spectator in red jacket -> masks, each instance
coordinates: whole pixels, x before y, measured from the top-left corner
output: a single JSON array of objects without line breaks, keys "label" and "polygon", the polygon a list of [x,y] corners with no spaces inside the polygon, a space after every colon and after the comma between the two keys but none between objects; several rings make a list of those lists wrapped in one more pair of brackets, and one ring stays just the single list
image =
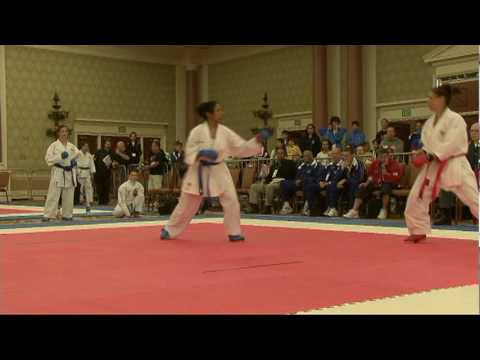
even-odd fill
[{"label": "spectator in red jacket", "polygon": [[353,208],[348,213],[343,216],[346,218],[359,218],[359,209],[364,200],[371,196],[372,193],[379,190],[382,194],[383,206],[377,218],[382,220],[387,218],[390,199],[391,194],[393,189],[398,188],[404,169],[400,163],[394,159],[392,155],[395,151],[393,147],[386,147],[381,149],[380,155],[378,159],[373,161],[368,170],[368,178],[366,182],[360,184],[356,194]]}]

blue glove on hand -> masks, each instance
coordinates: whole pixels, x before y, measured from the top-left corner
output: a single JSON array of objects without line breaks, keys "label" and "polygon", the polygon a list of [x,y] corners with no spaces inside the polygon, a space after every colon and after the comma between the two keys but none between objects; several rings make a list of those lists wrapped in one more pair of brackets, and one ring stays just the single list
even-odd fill
[{"label": "blue glove on hand", "polygon": [[77,161],[75,160],[71,160],[71,165],[70,165],[72,168],[77,166]]},{"label": "blue glove on hand", "polygon": [[69,153],[66,151],[64,151],[61,155],[62,159],[67,159],[69,157]]},{"label": "blue glove on hand", "polygon": [[198,152],[198,157],[201,158],[205,158],[212,161],[216,161],[219,155],[217,151],[213,149],[203,149]]},{"label": "blue glove on hand", "polygon": [[269,128],[262,128],[257,135],[257,139],[262,140],[260,141],[265,141],[267,140],[273,136],[273,129]]}]

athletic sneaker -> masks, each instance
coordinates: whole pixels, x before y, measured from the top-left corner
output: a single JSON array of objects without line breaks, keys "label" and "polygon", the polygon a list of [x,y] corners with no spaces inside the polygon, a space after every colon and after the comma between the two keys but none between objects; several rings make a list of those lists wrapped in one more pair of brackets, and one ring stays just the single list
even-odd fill
[{"label": "athletic sneaker", "polygon": [[387,212],[386,210],[382,208],[380,211],[380,212],[377,218],[381,220],[383,220],[387,219]]},{"label": "athletic sneaker", "polygon": [[288,215],[293,213],[293,209],[291,207],[288,203],[289,202],[285,202],[284,206],[283,207],[280,212],[281,215]]},{"label": "athletic sneaker", "polygon": [[89,216],[91,215],[91,209],[92,208],[88,207],[86,209],[86,215]]},{"label": "athletic sneaker", "polygon": [[329,213],[326,215],[329,217],[338,217],[338,212],[336,208],[331,208]]},{"label": "athletic sneaker", "polygon": [[330,213],[331,209],[332,208],[327,208],[327,210],[322,214],[325,216],[330,216],[328,214]]},{"label": "athletic sneaker", "polygon": [[349,219],[359,219],[359,213],[353,209],[351,209],[346,214],[345,213],[343,217]]}]

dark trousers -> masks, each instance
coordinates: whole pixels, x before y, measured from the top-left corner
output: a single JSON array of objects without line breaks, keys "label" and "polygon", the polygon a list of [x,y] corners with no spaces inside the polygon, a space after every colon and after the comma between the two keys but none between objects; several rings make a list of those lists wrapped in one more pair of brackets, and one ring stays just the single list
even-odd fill
[{"label": "dark trousers", "polygon": [[[308,201],[309,206],[310,210],[317,209],[320,203],[320,198],[321,194],[326,194],[326,189],[321,189],[318,183],[311,183],[307,184],[304,188],[304,192],[305,200]],[[323,204],[322,209],[324,206]]]},{"label": "dark trousers", "polygon": [[339,189],[336,182],[332,182],[331,184],[327,186],[327,203],[329,208],[337,208],[339,199],[346,189],[344,188]]},{"label": "dark trousers", "polygon": [[454,193],[441,190],[439,198],[438,207],[442,209],[449,209],[454,207],[455,205],[455,197]]},{"label": "dark trousers", "polygon": [[100,205],[108,205],[109,203],[110,183],[111,179],[110,178],[110,174],[96,174],[95,177],[95,181],[96,191],[98,196],[98,200]]},{"label": "dark trousers", "polygon": [[349,208],[352,208],[353,206],[356,195],[358,193],[359,187],[360,182],[354,181],[347,181],[347,185],[346,194],[348,197],[348,204]]},{"label": "dark trousers", "polygon": [[380,186],[376,186],[370,183],[367,187],[359,188],[358,189],[355,196],[357,198],[364,200],[371,196],[374,191],[376,191],[380,190],[381,195],[391,195],[393,189],[398,188],[398,184],[388,183],[384,183]]},{"label": "dark trousers", "polygon": [[283,202],[291,200],[295,195],[297,191],[304,191],[304,198],[307,199],[307,187],[314,186],[319,186],[314,181],[309,178],[307,178],[301,182],[299,186],[297,186],[295,180],[285,180],[281,182],[280,186],[280,190],[281,198]]}]

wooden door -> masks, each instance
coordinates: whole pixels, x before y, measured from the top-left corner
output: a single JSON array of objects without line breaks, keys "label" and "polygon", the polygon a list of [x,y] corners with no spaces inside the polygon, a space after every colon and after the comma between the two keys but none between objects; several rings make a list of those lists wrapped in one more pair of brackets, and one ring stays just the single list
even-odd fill
[{"label": "wooden door", "polygon": [[451,101],[450,108],[454,111],[460,113],[465,112],[469,112],[478,111],[479,103],[479,84],[478,80],[476,81],[472,81],[454,84],[454,82],[451,86],[460,90],[460,94],[453,96]]}]

